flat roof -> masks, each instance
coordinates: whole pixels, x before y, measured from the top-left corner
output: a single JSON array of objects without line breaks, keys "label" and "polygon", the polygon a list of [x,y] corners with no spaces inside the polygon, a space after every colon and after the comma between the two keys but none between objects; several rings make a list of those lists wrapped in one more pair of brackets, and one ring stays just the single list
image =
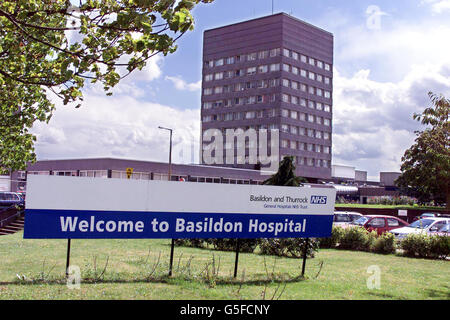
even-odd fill
[{"label": "flat roof", "polygon": [[252,21],[260,20],[268,18],[274,16],[282,15],[290,18],[296,21],[309,26],[316,29],[329,34],[329,35],[333,36],[333,33],[330,32],[314,25],[310,23],[304,21],[300,19],[290,15],[284,12],[280,12],[282,13],[278,13],[265,16],[247,20],[226,25],[209,29],[204,30],[204,32],[207,32],[219,29],[228,27],[245,23]]}]

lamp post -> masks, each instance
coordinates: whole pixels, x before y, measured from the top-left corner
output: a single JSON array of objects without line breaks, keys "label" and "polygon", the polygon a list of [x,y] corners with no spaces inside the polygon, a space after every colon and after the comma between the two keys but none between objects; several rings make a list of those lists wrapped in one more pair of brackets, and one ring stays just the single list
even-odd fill
[{"label": "lamp post", "polygon": [[[172,161],[172,137],[173,129],[160,126],[157,128],[164,130],[166,130],[170,132],[170,137],[169,156],[168,176],[168,181],[171,181]],[[174,245],[174,239],[172,238],[171,244],[170,261],[169,272],[169,276],[172,276],[173,265]]]}]

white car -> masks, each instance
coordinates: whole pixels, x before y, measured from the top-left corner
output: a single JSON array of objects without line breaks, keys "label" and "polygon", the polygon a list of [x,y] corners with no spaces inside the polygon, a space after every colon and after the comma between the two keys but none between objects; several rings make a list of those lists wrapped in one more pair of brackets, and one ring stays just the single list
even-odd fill
[{"label": "white car", "polygon": [[333,225],[338,226],[347,226],[353,222],[354,221],[358,219],[363,215],[361,213],[355,212],[340,211],[336,211],[335,213],[334,211]]},{"label": "white car", "polygon": [[424,218],[416,221],[405,227],[393,229],[389,231],[394,234],[397,239],[403,239],[409,234],[413,233],[418,234],[429,234],[437,231],[447,224],[450,224],[450,218],[435,218],[429,217],[431,218]]}]

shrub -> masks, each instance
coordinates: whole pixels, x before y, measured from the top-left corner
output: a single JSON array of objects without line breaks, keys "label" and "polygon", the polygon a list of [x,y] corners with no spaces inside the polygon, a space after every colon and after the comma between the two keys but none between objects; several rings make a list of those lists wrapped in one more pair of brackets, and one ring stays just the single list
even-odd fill
[{"label": "shrub", "polygon": [[376,238],[376,232],[369,232],[365,229],[360,227],[351,227],[346,229],[340,242],[339,247],[340,249],[344,249],[366,251],[370,251],[372,245]]},{"label": "shrub", "polygon": [[445,236],[433,235],[434,236],[430,236],[430,257],[435,258],[442,258],[444,259],[450,256],[450,238],[449,236]]},{"label": "shrub", "polygon": [[385,254],[395,253],[396,249],[395,236],[391,233],[387,232],[376,238],[373,243],[371,250],[376,253],[380,253]]},{"label": "shrub", "polygon": [[404,251],[404,255],[411,257],[428,258],[444,258],[444,259],[450,255],[450,237],[446,236],[431,235],[423,234],[410,234],[400,242],[400,246]]},{"label": "shrub", "polygon": [[345,232],[345,229],[339,226],[333,226],[332,230],[331,237],[325,238],[320,238],[319,241],[319,247],[322,248],[335,248],[340,242]]},{"label": "shrub", "polygon": [[[279,239],[260,239],[259,243],[259,247],[262,255],[273,255],[278,256],[295,258],[299,258],[303,257],[304,248],[306,239],[302,238],[285,238]],[[309,239],[307,249],[307,257],[314,258],[315,254],[318,250],[319,246],[319,240],[313,239]]]},{"label": "shrub", "polygon": [[[214,246],[215,250],[228,251],[235,251],[236,249],[236,239],[219,238],[217,239],[211,239],[211,244]],[[254,252],[255,249],[258,244],[258,239],[240,239],[239,246],[239,251],[242,252],[246,253],[250,253]]]},{"label": "shrub", "polygon": [[411,257],[420,257],[422,258],[427,257],[430,247],[430,237],[425,234],[409,234],[400,242],[400,246],[404,251],[404,255]]}]

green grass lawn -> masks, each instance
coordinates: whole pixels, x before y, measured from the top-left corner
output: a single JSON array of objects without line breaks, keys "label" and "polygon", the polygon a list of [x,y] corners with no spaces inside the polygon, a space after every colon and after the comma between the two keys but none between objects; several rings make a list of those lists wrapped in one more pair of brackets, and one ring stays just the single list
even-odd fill
[{"label": "green grass lawn", "polygon": [[[232,279],[235,253],[180,247],[175,248],[174,273],[172,278],[167,277],[170,247],[170,240],[72,240],[71,264],[80,266],[83,280],[79,289],[68,289],[65,283],[65,264],[67,240],[31,240],[22,238],[22,232],[12,235],[0,236],[0,299],[231,299],[439,299],[450,299],[450,262],[409,258],[398,256],[336,250],[320,250],[314,259],[308,259],[305,279],[298,279],[301,269],[301,260],[249,254],[239,254],[239,273],[237,279]],[[366,283],[370,275],[366,269],[372,265],[378,265],[381,271],[381,289],[368,289]],[[25,276],[25,280],[19,280],[18,276]]]}]

